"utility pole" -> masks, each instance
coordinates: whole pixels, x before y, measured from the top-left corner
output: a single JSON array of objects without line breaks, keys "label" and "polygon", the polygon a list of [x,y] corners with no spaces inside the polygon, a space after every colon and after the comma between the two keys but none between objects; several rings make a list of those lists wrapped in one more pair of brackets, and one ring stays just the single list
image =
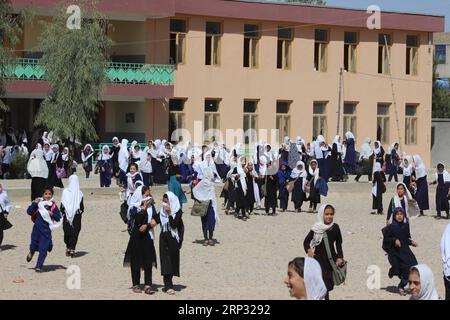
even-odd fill
[{"label": "utility pole", "polygon": [[337,128],[336,135],[339,135],[340,131],[340,121],[342,104],[343,90],[343,69],[341,66],[339,76],[340,74],[339,83],[339,92],[338,101],[337,124]]}]

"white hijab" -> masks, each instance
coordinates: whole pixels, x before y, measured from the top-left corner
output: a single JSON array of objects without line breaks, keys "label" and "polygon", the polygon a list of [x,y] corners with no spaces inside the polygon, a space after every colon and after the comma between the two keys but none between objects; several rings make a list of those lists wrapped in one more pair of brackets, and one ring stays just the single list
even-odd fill
[{"label": "white hijab", "polygon": [[351,139],[355,140],[355,138],[352,132],[349,131],[345,133],[346,140],[347,139]]},{"label": "white hijab", "polygon": [[[396,189],[397,189],[399,185],[403,185],[404,189],[405,189],[405,193],[403,197],[404,198],[406,215],[408,219],[408,221],[412,217],[416,217],[418,214],[417,205],[414,205],[413,208],[410,208],[409,201],[414,199],[413,198],[409,190],[403,182],[401,182],[397,184]],[[401,203],[401,199],[399,197],[397,193],[396,193],[394,197],[394,200],[395,208],[400,207],[402,207]]]},{"label": "white hijab", "polygon": [[6,211],[8,214],[10,211],[12,206],[9,199],[6,187],[3,183],[0,183],[1,187],[2,187],[2,191],[0,194],[0,204],[1,208],[0,215],[1,213],[1,212]]},{"label": "white hijab", "polygon": [[260,156],[259,159],[259,175],[264,176],[266,174],[267,166],[267,158],[264,156]]},{"label": "white hijab", "polygon": [[[169,221],[169,216],[166,212],[164,203],[160,210],[160,220],[162,231],[165,232],[168,230],[170,230],[172,237],[176,239],[178,243],[180,241],[178,231],[179,230],[171,228]],[[176,215],[181,208],[181,206],[178,197],[173,193],[169,191],[165,193],[167,196],[169,200],[169,205],[171,210],[172,216],[175,220]]]},{"label": "white hijab", "polygon": [[135,191],[131,197],[130,198],[128,202],[127,220],[130,220],[130,215],[131,209],[136,208],[140,208],[142,203],[142,185],[138,187],[137,187]]},{"label": "white hijab", "polygon": [[369,159],[369,158],[373,153],[373,151],[371,147],[370,146],[370,142],[371,142],[370,138],[366,137],[361,147],[360,154],[361,152],[360,158]]},{"label": "white hijab", "polygon": [[[65,147],[62,154],[62,160],[64,161],[68,161],[69,159],[69,148]],[[67,153],[64,152],[67,151]]]},{"label": "white hijab", "polygon": [[[443,174],[442,172],[443,176],[444,183],[450,183],[450,173],[446,170],[444,169]],[[437,173],[436,171],[435,176],[436,182],[438,179],[438,171]],[[438,163],[438,165],[441,165],[445,168],[445,165],[442,163]]]},{"label": "white hijab", "polygon": [[318,212],[317,221],[313,226],[311,230],[315,233],[314,234],[313,238],[310,243],[310,247],[313,251],[322,241],[324,233],[328,230],[334,225],[334,220],[331,224],[327,225],[324,222],[324,213],[325,209],[328,205],[329,204],[325,204],[320,207],[320,208]]},{"label": "white hijab", "polygon": [[27,170],[30,175],[34,178],[42,178],[47,179],[48,177],[49,172],[47,164],[44,158],[44,152],[40,149],[36,149],[31,152],[30,158],[27,165]]},{"label": "white hijab", "polygon": [[435,285],[433,273],[429,266],[425,264],[420,264],[415,266],[410,269],[417,269],[419,272],[421,287],[418,297],[414,299],[411,296],[411,300],[439,300],[438,294],[435,288]]},{"label": "white hijab", "polygon": [[244,157],[240,157],[238,162],[237,165],[237,173],[238,173],[240,177],[239,177],[244,195],[246,195],[248,187],[247,186],[246,179],[246,175],[242,166],[242,164]]},{"label": "white hijab", "polygon": [[128,168],[129,155],[128,148],[128,140],[126,139],[122,139],[118,157],[119,165],[120,169],[126,172]]},{"label": "white hijab", "polygon": [[305,257],[304,276],[304,280],[307,296],[307,300],[324,300],[327,293],[327,289],[324,283],[322,275],[322,271],[320,265],[316,259],[308,257]]},{"label": "white hijab", "polygon": [[[374,166],[373,167],[373,173],[382,171],[381,170],[381,164],[379,162],[375,162]],[[377,195],[377,187],[378,181],[377,183],[374,179],[373,182],[372,194],[376,197]]]},{"label": "white hijab", "polygon": [[49,206],[49,207],[53,206],[54,202],[54,201],[53,197],[50,201],[46,201],[42,199],[38,204],[38,210],[40,214],[44,221],[46,221],[49,225],[51,231],[55,230],[56,229],[61,226],[61,225],[63,221],[62,217],[59,221],[60,222],[55,222],[50,215],[50,211],[45,208],[45,206]]},{"label": "white hijab", "polygon": [[[375,141],[373,150],[375,154],[379,154],[381,151],[381,142],[377,140],[378,141]],[[375,147],[376,144],[378,144],[378,147]]]},{"label": "white hijab", "polygon": [[425,166],[420,156],[416,154],[413,157],[415,163],[415,167],[416,177],[418,179],[426,176],[427,175],[427,171]]},{"label": "white hijab", "polygon": [[[102,151],[100,157],[99,161],[100,160],[107,161],[111,159],[110,150],[110,149],[108,145],[104,145],[102,148]],[[105,152],[106,150],[106,154]]]},{"label": "white hijab", "polygon": [[207,167],[203,167],[203,178],[192,190],[194,198],[200,201],[212,201],[212,204],[214,211],[216,221],[217,223],[219,219],[217,206],[217,202],[215,190],[215,183],[214,174],[212,170]]},{"label": "white hijab", "polygon": [[[308,171],[310,175],[314,177],[314,184],[316,184],[316,183],[319,178],[319,170],[318,163],[315,159],[311,160],[309,166]],[[315,162],[317,166],[315,170],[312,169],[311,164],[313,162]]]},{"label": "white hijab", "polygon": [[448,224],[444,231],[444,232],[441,239],[441,246],[440,244],[441,249],[441,253],[443,266],[443,272],[446,277],[450,277],[450,224]]},{"label": "white hijab", "polygon": [[408,164],[406,167],[402,161],[401,167],[403,168],[403,175],[406,176],[411,176],[412,172],[414,168],[413,166],[412,157],[410,156],[404,156],[404,160],[405,158],[408,162]]},{"label": "white hijab", "polygon": [[[292,170],[290,178],[296,179],[299,177],[304,178],[308,175],[307,174],[305,170],[305,166],[304,162],[300,160],[301,161],[297,161],[295,168]],[[302,169],[298,169],[299,166],[302,166]]]},{"label": "white hijab", "polygon": [[83,194],[80,189],[78,176],[74,174],[69,177],[69,183],[68,187],[64,189],[62,195],[61,202],[64,206],[65,211],[67,220],[71,226],[73,224],[73,220],[80,207],[81,202],[83,198]]},{"label": "white hijab", "polygon": [[337,152],[340,153],[342,152],[342,146],[340,142],[340,136],[338,135],[336,135],[333,140],[333,144],[336,144],[337,146]]}]

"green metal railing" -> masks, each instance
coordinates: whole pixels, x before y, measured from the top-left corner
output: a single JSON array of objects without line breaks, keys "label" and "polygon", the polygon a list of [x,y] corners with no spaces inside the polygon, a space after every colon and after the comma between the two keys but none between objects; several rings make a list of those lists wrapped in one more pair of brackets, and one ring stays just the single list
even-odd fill
[{"label": "green metal railing", "polygon": [[[130,84],[165,85],[173,85],[174,81],[174,65],[168,65],[143,64],[135,63],[123,63],[111,62],[107,68],[106,73],[110,83]],[[45,68],[39,64],[39,59],[17,59],[17,63],[12,66],[4,68],[0,75],[5,79],[22,80],[46,80],[45,75]]]}]

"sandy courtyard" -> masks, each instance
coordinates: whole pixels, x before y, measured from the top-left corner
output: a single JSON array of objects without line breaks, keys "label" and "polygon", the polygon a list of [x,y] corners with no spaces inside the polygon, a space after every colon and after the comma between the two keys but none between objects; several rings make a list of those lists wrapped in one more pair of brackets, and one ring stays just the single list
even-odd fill
[{"label": "sandy courtyard", "polygon": [[[277,299],[291,299],[283,282],[289,260],[297,256],[304,256],[303,240],[316,218],[314,214],[287,212],[274,217],[253,215],[245,222],[220,212],[220,222],[216,228],[215,236],[219,243],[214,247],[203,247],[201,243],[202,235],[200,218],[190,216],[191,202],[184,206],[185,238],[181,252],[181,278],[174,278],[177,295],[171,298],[161,291],[162,279],[159,269],[153,269],[153,282],[160,290],[153,296],[132,293],[130,269],[122,267],[123,257],[128,241],[128,235],[118,213],[119,207],[118,188],[99,189],[98,175],[89,180],[79,178],[85,197],[85,211],[77,250],[79,256],[73,259],[65,256],[62,227],[53,233],[54,250],[46,258],[43,274],[36,274],[33,269],[37,255],[30,264],[25,261],[31,235],[32,223],[25,211],[29,203],[29,181],[6,181],[13,207],[10,219],[14,227],[6,232],[0,257],[0,299]],[[343,247],[345,259],[349,261],[348,281],[345,285],[335,288],[330,295],[330,299],[406,299],[394,292],[399,279],[387,278],[388,264],[387,258],[381,248],[381,229],[385,222],[385,216],[373,216],[369,214],[371,207],[370,183],[330,183],[330,195],[322,200],[334,205],[337,209],[335,220],[340,226],[343,234]],[[433,220],[435,187],[430,187],[430,210],[427,215],[411,222],[412,237],[420,245],[413,249],[419,262],[429,264],[433,270],[439,295],[443,296],[444,292],[439,245],[442,233],[448,220]],[[81,274],[81,290],[68,290],[66,284],[66,268],[72,265],[80,266]],[[369,290],[366,284],[368,276],[366,270],[369,265],[377,265],[381,271],[381,289]],[[157,201],[157,210],[159,210],[163,193],[167,187],[155,187],[152,192]],[[384,198],[385,208],[393,193],[395,183],[390,183]],[[59,205],[61,192],[57,190],[56,198]],[[288,210],[293,210],[292,202]]]}]

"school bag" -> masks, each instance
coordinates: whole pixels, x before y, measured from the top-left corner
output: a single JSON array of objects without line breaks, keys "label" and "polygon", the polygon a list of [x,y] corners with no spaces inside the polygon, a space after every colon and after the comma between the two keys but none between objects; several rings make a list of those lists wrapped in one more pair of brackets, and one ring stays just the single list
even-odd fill
[{"label": "school bag", "polygon": [[326,250],[329,262],[331,266],[333,271],[332,273],[334,285],[338,286],[344,283],[345,283],[346,278],[347,274],[347,261],[344,260],[342,266],[337,266],[335,261],[333,259],[331,253],[330,246],[328,240],[327,234],[325,231],[323,235],[323,240]]}]

